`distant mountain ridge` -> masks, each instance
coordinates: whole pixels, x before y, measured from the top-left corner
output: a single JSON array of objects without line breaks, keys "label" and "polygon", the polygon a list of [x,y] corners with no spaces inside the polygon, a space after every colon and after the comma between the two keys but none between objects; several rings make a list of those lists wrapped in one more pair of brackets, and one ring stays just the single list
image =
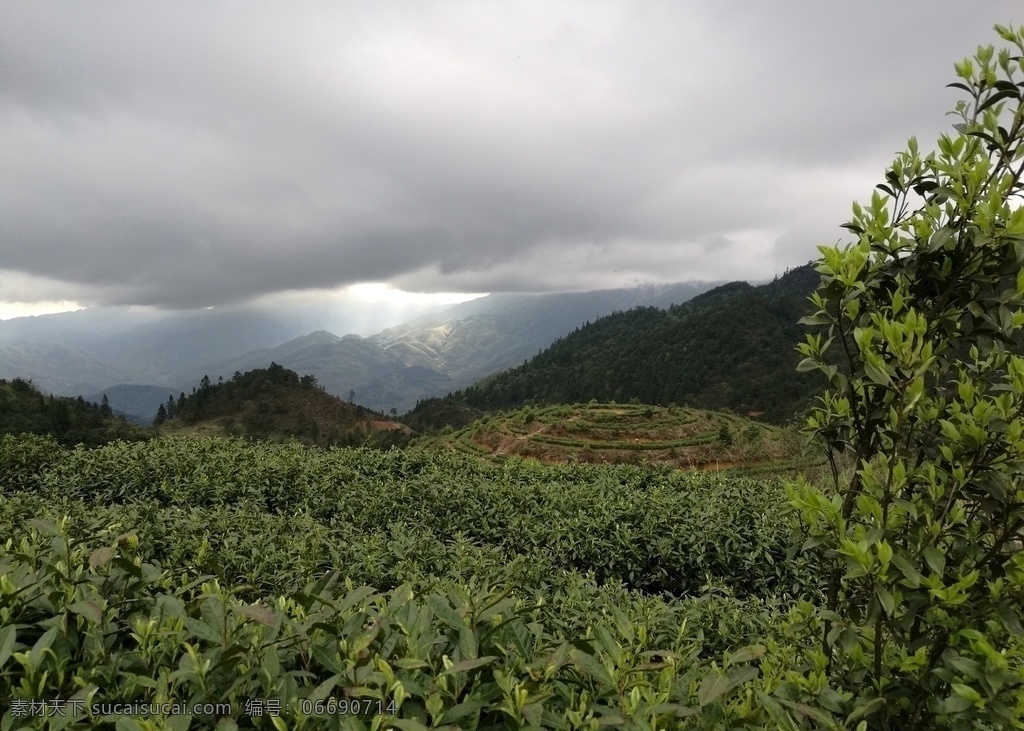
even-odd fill
[{"label": "distant mountain ridge", "polygon": [[407,411],[420,400],[469,385],[485,376],[523,362],[574,327],[611,312],[643,304],[662,306],[683,302],[714,286],[700,282],[576,293],[491,295],[455,305],[365,338],[353,335],[331,338],[329,333],[313,333],[275,347],[198,368],[185,374],[192,382],[206,373],[211,375],[264,366],[272,360],[300,372],[317,374],[319,382],[328,392],[343,396],[355,390],[355,401],[377,411]]},{"label": "distant mountain ridge", "polygon": [[118,384],[150,385],[176,393],[196,385],[199,379],[183,378],[184,372],[255,350],[270,348],[315,331],[341,327],[343,332],[372,332],[401,321],[394,308],[366,301],[350,301],[341,310],[337,304],[311,305],[299,303],[167,312],[128,307],[98,307],[78,311],[0,320],[0,378],[30,378],[39,388],[56,394],[73,395],[101,392]]},{"label": "distant mountain ridge", "polygon": [[[641,305],[664,307],[683,302],[715,285],[707,283],[684,283],[576,293],[536,294],[497,294],[454,305],[369,336],[338,335],[325,329],[326,314],[256,310],[218,310],[166,314],[115,308],[109,312],[83,311],[0,322],[0,377],[29,377],[42,389],[61,394],[107,394],[113,409],[151,420],[155,413],[134,411],[153,408],[156,394],[188,393],[205,374],[215,379],[277,363],[302,373],[315,373],[326,391],[345,398],[354,390],[357,403],[382,412],[411,409],[417,401],[464,387],[489,374],[521,363],[573,328],[611,312]],[[150,389],[146,398],[138,398],[144,388]]]}]

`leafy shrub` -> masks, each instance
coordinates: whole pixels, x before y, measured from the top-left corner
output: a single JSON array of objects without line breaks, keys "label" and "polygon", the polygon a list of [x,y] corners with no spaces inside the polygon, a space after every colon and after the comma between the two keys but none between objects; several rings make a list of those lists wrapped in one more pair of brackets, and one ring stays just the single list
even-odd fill
[{"label": "leafy shrub", "polygon": [[810,699],[839,718],[865,718],[872,728],[1020,728],[1024,680],[1024,551],[1024,492],[1020,472],[1024,460],[1024,358],[1019,354],[1024,319],[1024,181],[1021,161],[1024,156],[1024,30],[996,27],[1010,49],[980,48],[974,58],[956,64],[957,86],[969,95],[955,110],[957,135],[940,137],[937,153],[922,155],[914,139],[898,157],[866,207],[854,205],[854,219],[846,225],[858,241],[847,248],[822,247],[821,284],[813,299],[817,312],[805,321],[828,332],[807,336],[802,367],[823,372],[831,384],[809,422],[834,454],[852,452],[856,465],[849,483],[831,497],[803,482],[794,488],[792,497],[811,533],[807,545],[826,556],[828,581],[824,605],[803,609],[796,625],[817,641],[784,692],[791,698]]}]

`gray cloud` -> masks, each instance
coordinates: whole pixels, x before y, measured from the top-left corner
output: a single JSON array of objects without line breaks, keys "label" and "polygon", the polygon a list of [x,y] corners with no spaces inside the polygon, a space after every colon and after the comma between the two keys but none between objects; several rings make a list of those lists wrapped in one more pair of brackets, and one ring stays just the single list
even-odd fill
[{"label": "gray cloud", "polygon": [[1017,2],[805,3],[776,3],[340,3],[270,4],[6,3],[0,10],[0,270],[64,284],[46,295],[103,304],[143,304],[177,308],[226,304],[280,291],[325,289],[361,281],[387,281],[412,291],[535,291],[620,286],[642,281],[763,278],[815,256],[815,244],[840,239],[851,199],[866,197],[895,152],[914,134],[927,146],[947,122],[952,62],[995,40],[992,23],[1020,20]]}]

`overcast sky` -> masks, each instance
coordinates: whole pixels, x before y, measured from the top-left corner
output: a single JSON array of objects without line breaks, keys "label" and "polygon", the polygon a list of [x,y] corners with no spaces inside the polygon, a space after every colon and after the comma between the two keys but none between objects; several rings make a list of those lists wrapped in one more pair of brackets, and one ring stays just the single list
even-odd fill
[{"label": "overcast sky", "polygon": [[930,150],[956,100],[952,63],[996,39],[992,24],[1024,21],[1019,1],[701,2],[523,2],[49,2],[9,0],[0,4],[0,303],[50,301],[188,308],[231,304],[282,291],[326,292],[361,282],[381,282],[411,293],[587,290],[660,281],[763,279],[815,257],[815,244],[841,241],[852,199],[864,199],[911,134]]}]

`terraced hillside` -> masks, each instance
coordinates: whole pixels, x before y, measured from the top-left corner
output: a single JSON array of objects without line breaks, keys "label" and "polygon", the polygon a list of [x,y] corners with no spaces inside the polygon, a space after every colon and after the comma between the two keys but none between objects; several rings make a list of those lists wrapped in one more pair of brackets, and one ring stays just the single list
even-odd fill
[{"label": "terraced hillside", "polygon": [[801,437],[793,431],[757,422],[731,414],[680,407],[665,408],[647,405],[592,403],[588,405],[559,405],[539,408],[533,407],[486,417],[458,431],[443,433],[420,443],[425,447],[446,448],[495,460],[512,455],[537,459],[544,462],[630,463],[657,462],[684,469],[727,471],[734,473],[780,472],[814,466],[822,461],[820,456],[803,453]]}]

